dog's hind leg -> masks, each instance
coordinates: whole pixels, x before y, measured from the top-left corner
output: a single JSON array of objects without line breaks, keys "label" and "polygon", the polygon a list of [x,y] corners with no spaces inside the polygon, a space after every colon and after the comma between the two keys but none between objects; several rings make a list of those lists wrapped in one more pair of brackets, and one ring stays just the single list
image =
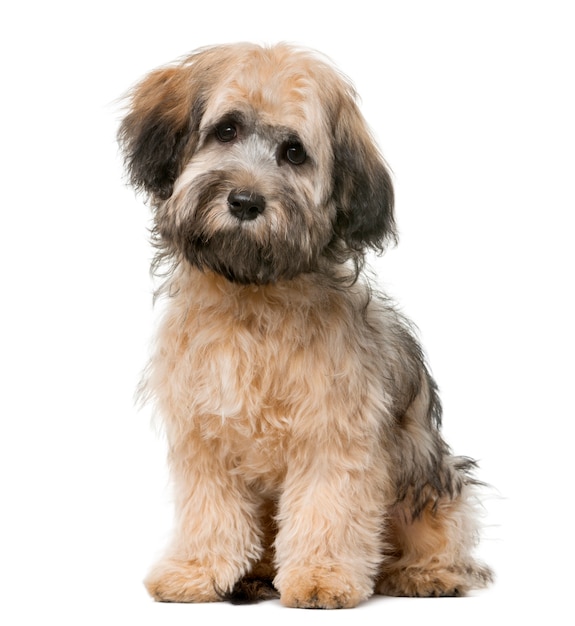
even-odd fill
[{"label": "dog's hind leg", "polygon": [[389,508],[386,529],[387,549],[375,591],[380,594],[406,596],[452,596],[463,595],[471,589],[485,586],[493,579],[490,569],[476,562],[472,555],[478,536],[476,487],[480,484],[470,475],[475,463],[468,458],[452,456],[439,434],[440,408],[433,382],[428,377],[422,386],[420,393],[401,419],[396,434],[399,445],[396,450],[396,502]]},{"label": "dog's hind leg", "polygon": [[388,550],[375,591],[380,594],[399,596],[452,596],[465,595],[469,590],[486,586],[492,579],[491,571],[485,566],[475,561],[471,554],[477,535],[472,501],[473,495],[468,493],[471,488],[466,486],[456,497],[443,496],[426,504],[423,510],[414,517],[409,497],[404,501],[395,505],[390,512],[387,529]]}]

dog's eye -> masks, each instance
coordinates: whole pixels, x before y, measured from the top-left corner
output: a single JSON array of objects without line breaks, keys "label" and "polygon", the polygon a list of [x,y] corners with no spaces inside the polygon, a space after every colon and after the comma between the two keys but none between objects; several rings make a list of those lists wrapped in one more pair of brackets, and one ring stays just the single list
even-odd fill
[{"label": "dog's eye", "polygon": [[295,165],[299,165],[303,164],[307,157],[306,151],[301,143],[296,141],[292,141],[287,143],[285,147],[285,158],[291,163]]},{"label": "dog's eye", "polygon": [[229,142],[233,140],[237,137],[237,127],[232,123],[227,122],[219,124],[215,129],[215,133],[217,138],[220,142]]}]

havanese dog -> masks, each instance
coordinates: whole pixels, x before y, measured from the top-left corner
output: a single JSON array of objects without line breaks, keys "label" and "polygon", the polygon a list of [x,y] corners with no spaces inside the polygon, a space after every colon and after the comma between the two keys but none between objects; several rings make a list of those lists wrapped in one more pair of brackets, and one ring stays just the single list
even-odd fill
[{"label": "havanese dog", "polygon": [[435,385],[412,327],[373,286],[363,270],[367,252],[381,251],[396,238],[391,177],[357,105],[353,85],[319,54],[285,44],[268,47],[239,44],[202,48],[174,64],[153,71],[131,90],[119,135],[131,184],[145,195],[154,212],[153,242],[157,248],[153,269],[165,277],[158,290],[167,303],[142,391],[162,417],[169,446],[169,464],[174,487],[175,529],[167,550],[145,580],[150,595],[160,602],[198,602],[279,597],[285,607],[352,608],[375,593],[402,596],[456,596],[488,584],[492,572],[472,557],[478,534],[474,461],[453,455],[440,434],[441,409]]}]

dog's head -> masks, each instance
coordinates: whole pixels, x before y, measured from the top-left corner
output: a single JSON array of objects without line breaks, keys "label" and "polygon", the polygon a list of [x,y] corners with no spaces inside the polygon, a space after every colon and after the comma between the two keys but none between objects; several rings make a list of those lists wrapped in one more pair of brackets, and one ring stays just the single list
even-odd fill
[{"label": "dog's head", "polygon": [[118,133],[132,185],[146,192],[155,209],[156,231],[161,245],[171,254],[237,282],[264,284],[316,270],[321,263],[361,258],[368,247],[382,250],[387,240],[395,238],[391,179],[355,102],[354,89],[331,65],[314,53],[282,44],[268,49],[246,43],[201,49],[177,64],[151,72],[130,94],[129,109]]}]

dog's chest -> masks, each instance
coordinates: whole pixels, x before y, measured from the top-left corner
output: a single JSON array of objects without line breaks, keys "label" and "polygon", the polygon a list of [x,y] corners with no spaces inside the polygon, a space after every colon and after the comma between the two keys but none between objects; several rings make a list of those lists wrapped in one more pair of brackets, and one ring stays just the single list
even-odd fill
[{"label": "dog's chest", "polygon": [[200,310],[167,317],[161,329],[157,350],[152,363],[150,382],[164,418],[169,436],[174,432],[174,439],[186,432],[195,433],[206,443],[212,442],[245,477],[258,483],[265,490],[273,490],[281,483],[285,470],[285,458],[298,433],[320,423],[324,415],[334,413],[328,406],[334,375],[330,353],[319,345],[324,342],[310,327],[315,322],[308,318],[305,329],[300,328],[303,322],[289,315],[283,315],[283,322],[273,327],[258,324],[256,320],[236,319],[211,311]]},{"label": "dog's chest", "polygon": [[379,430],[379,415],[384,409],[379,376],[375,376],[373,346],[353,307],[335,296],[330,300],[322,299],[319,306],[307,306],[284,302],[283,307],[267,305],[250,315],[219,302],[211,306],[189,306],[190,298],[171,301],[159,333],[148,384],[162,414],[171,445],[190,438],[225,458],[229,468],[266,491],[273,492],[281,483],[291,458],[295,458],[302,445],[313,449],[341,436],[347,441],[366,440],[366,447]]},{"label": "dog's chest", "polygon": [[163,406],[165,418],[202,429],[205,437],[225,438],[232,435],[266,445],[268,437],[276,442],[304,416],[319,411],[333,388],[335,378],[341,375],[341,366],[334,361],[333,352],[326,344],[339,340],[332,327],[330,340],[321,331],[319,320],[311,313],[297,315],[283,312],[278,323],[268,324],[257,318],[238,318],[206,308],[167,315],[160,333],[158,347],[152,365],[151,383],[155,394]]}]

